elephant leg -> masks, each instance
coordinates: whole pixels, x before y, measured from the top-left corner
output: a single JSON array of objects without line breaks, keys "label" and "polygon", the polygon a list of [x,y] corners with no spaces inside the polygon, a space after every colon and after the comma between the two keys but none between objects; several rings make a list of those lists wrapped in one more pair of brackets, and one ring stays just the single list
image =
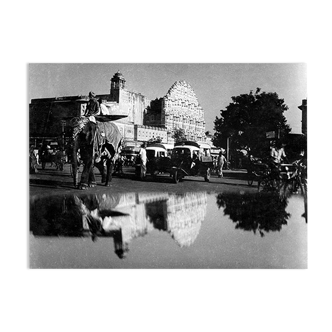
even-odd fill
[{"label": "elephant leg", "polygon": [[105,186],[109,186],[111,181],[112,181],[112,176],[114,164],[112,160],[110,158],[108,161],[107,159],[106,168],[107,172],[106,175],[106,179]]},{"label": "elephant leg", "polygon": [[78,153],[80,143],[78,138],[77,138],[72,142],[72,146],[70,150],[71,156],[71,173],[74,184],[75,189],[76,188],[79,186],[78,171],[79,168]]},{"label": "elephant leg", "polygon": [[84,163],[84,167],[81,175],[80,188],[82,189],[86,189],[86,187],[88,187],[91,180],[94,179],[94,176],[91,176],[91,171],[93,166],[92,155],[92,150],[91,152],[91,156],[88,154],[84,155],[89,157],[83,159]]},{"label": "elephant leg", "polygon": [[77,163],[72,163],[72,175],[74,183],[74,187],[77,187],[78,183],[78,168]]},{"label": "elephant leg", "polygon": [[94,187],[96,186],[96,182],[94,173],[93,169],[93,165],[92,165],[89,172],[89,182],[88,180],[89,187]]}]

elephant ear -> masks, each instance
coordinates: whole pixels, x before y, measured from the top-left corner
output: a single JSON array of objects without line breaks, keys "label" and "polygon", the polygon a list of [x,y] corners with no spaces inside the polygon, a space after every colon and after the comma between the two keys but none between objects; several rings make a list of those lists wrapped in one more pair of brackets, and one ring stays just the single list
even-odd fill
[{"label": "elephant ear", "polygon": [[[105,138],[107,143],[113,146],[115,152],[117,150],[122,141],[123,137],[117,126],[113,123],[111,122],[107,122],[101,123],[97,122],[97,125],[99,129],[98,132],[99,133],[103,132],[105,134]],[[99,139],[102,140],[102,138]]]}]

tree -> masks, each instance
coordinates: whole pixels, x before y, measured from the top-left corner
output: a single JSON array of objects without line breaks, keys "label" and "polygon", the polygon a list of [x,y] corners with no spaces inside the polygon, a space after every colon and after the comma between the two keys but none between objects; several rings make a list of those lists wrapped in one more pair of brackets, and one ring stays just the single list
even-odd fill
[{"label": "tree", "polygon": [[186,137],[184,129],[180,128],[176,128],[178,129],[175,129],[172,136],[177,144],[177,142],[180,142],[185,141],[186,139]]},{"label": "tree", "polygon": [[154,137],[148,140],[148,143],[161,143],[162,142],[162,138],[159,136],[155,137]]},{"label": "tree", "polygon": [[207,137],[211,137],[212,135],[210,131],[206,131],[205,134]]},{"label": "tree", "polygon": [[215,146],[222,147],[226,147],[226,141],[229,137],[231,141],[231,154],[241,150],[245,150],[249,153],[255,156],[260,157],[266,154],[269,144],[266,133],[271,132],[275,132],[281,142],[285,136],[290,132],[290,128],[286,123],[286,119],[283,114],[289,107],[284,104],[284,100],[279,98],[277,93],[268,93],[264,92],[260,93],[260,89],[257,88],[256,93],[242,94],[232,98],[232,102],[225,109],[220,111],[220,118],[216,117],[214,124],[215,133],[212,140]]}]

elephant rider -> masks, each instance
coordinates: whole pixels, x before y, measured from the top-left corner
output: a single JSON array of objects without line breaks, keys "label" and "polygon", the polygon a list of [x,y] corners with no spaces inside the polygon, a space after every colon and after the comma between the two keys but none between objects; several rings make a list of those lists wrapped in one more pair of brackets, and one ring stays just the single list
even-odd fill
[{"label": "elephant rider", "polygon": [[89,92],[89,101],[84,115],[85,117],[89,117],[89,120],[95,123],[96,123],[94,116],[99,114],[100,112],[100,106],[98,101],[94,92]]},{"label": "elephant rider", "polygon": [[82,130],[87,123],[90,122],[92,131],[92,137],[94,137],[94,135],[96,127],[96,122],[95,115],[98,115],[100,112],[99,103],[94,93],[93,92],[89,92],[89,101],[88,101],[86,109],[84,113],[79,119],[75,118],[74,117],[73,128],[74,126],[73,133],[73,139],[77,138],[76,137]]}]

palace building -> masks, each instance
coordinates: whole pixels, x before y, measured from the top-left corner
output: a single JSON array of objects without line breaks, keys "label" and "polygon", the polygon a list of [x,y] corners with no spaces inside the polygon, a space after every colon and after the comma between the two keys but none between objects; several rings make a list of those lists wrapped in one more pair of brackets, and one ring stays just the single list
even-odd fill
[{"label": "palace building", "polygon": [[145,117],[145,124],[150,125],[164,127],[166,128],[169,134],[169,142],[175,129],[184,129],[187,140],[192,140],[202,142],[206,142],[205,131],[204,111],[200,105],[194,91],[189,84],[184,81],[176,81],[171,87],[164,97],[151,102],[150,106],[147,110]]},{"label": "palace building", "polygon": [[[164,97],[152,100],[139,93],[130,91],[126,87],[126,81],[123,75],[119,71],[110,79],[110,94],[96,94],[97,99],[101,98],[108,109],[110,115],[121,115],[125,117],[115,121],[127,144],[136,144],[153,139],[160,138],[163,143],[174,143],[173,134],[176,129],[183,129],[187,139],[202,142],[206,142],[205,130],[204,111],[200,105],[193,89],[184,81],[175,82]],[[29,108],[29,115],[30,143],[36,145],[43,139],[65,141],[70,135],[70,118],[84,114],[88,100],[87,96],[78,96],[32,99]]]}]

